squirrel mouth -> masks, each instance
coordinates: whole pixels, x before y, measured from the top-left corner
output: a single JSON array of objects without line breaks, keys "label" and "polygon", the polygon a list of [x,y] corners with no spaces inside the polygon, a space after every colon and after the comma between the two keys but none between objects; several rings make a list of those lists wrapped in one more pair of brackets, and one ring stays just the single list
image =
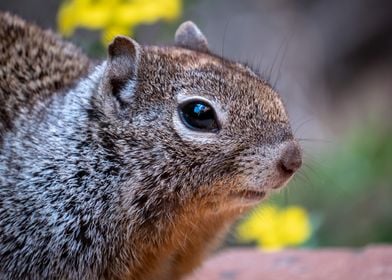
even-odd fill
[{"label": "squirrel mouth", "polygon": [[258,201],[265,197],[266,196],[266,192],[262,191],[248,190],[240,190],[242,191],[233,192],[232,195],[233,196],[240,199]]}]

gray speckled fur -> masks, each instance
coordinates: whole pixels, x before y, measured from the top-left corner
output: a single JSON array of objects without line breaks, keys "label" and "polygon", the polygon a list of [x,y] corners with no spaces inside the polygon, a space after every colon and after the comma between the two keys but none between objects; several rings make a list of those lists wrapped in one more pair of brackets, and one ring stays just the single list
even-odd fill
[{"label": "gray speckled fur", "polygon": [[[85,133],[89,128],[87,109],[89,105],[89,96],[99,84],[99,77],[102,73],[102,67],[98,67],[90,79],[82,82],[71,92],[64,97],[60,96],[44,103],[39,104],[27,114],[22,114],[15,124],[18,129],[6,134],[3,140],[3,147],[0,154],[0,176],[1,180],[0,197],[0,252],[1,272],[6,279],[18,279],[35,275],[46,279],[51,275],[66,277],[62,271],[66,266],[75,268],[67,271],[67,277],[75,279],[84,277],[92,278],[101,267],[99,262],[90,263],[93,267],[85,265],[98,254],[86,245],[93,239],[96,246],[108,246],[104,236],[95,229],[86,230],[86,226],[98,218],[106,216],[110,219],[111,212],[103,212],[110,202],[112,208],[118,202],[110,200],[116,179],[97,172],[100,167],[104,170],[111,167],[96,156],[100,150],[87,144],[88,139]],[[80,250],[85,250],[85,255],[79,258]],[[67,263],[67,260],[75,260],[75,263]],[[59,252],[65,255],[59,257]],[[103,188],[96,188],[99,184]],[[63,259],[65,263],[58,263]]]}]

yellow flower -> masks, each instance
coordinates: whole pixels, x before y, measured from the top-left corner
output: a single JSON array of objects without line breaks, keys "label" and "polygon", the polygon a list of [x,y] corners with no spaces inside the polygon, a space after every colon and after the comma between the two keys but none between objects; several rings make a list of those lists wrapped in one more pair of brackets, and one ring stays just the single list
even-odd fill
[{"label": "yellow flower", "polygon": [[260,248],[271,250],[275,250],[290,246],[300,245],[301,244],[308,240],[311,234],[311,227],[308,214],[304,208],[297,206],[292,206],[282,209],[272,205],[263,205],[256,208],[237,228],[237,235],[239,240],[247,242],[255,241]]},{"label": "yellow flower", "polygon": [[162,19],[165,20],[172,20],[176,19],[180,16],[181,8],[181,0],[90,0],[70,0],[63,2],[58,13],[58,26],[60,33],[66,36],[72,35],[76,28],[81,27],[91,29],[102,29],[102,41],[107,45],[117,34],[132,36],[134,27],[139,24],[144,23],[152,23]]}]

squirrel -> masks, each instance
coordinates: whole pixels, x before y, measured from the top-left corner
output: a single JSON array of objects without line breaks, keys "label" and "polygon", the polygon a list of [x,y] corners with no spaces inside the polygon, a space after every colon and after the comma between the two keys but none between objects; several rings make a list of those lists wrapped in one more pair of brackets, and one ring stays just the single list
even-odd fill
[{"label": "squirrel", "polygon": [[204,35],[193,22],[185,22],[177,29],[173,46],[144,46],[129,37],[117,36],[108,47],[108,58],[96,65],[76,47],[49,31],[45,31],[10,14],[0,13],[0,279],[179,279],[192,272],[217,245],[232,224],[246,211],[251,209],[276,189],[284,186],[301,166],[302,158],[301,148],[293,135],[285,107],[277,92],[267,82],[248,67],[212,53]]}]

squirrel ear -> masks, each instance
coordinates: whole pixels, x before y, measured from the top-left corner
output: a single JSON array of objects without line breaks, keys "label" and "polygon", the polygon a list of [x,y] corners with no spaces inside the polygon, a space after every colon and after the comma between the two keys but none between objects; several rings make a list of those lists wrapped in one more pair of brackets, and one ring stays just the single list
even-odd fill
[{"label": "squirrel ear", "polygon": [[206,38],[197,26],[191,21],[186,21],[179,26],[175,34],[175,45],[181,47],[197,51],[203,52],[207,52],[209,51],[208,47],[208,43]]},{"label": "squirrel ear", "polygon": [[107,64],[105,72],[104,85],[105,90],[111,92],[118,97],[119,92],[122,90],[127,83],[131,79],[137,74],[137,70],[138,62],[140,54],[140,47],[138,43],[130,38],[123,36],[117,36],[109,46],[108,49],[108,57]]}]

